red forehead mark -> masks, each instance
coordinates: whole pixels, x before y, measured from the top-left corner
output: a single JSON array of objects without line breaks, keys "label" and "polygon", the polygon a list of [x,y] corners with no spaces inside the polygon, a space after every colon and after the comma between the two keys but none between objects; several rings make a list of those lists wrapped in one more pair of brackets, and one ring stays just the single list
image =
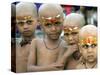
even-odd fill
[{"label": "red forehead mark", "polygon": [[92,36],[88,36],[88,37],[81,39],[81,44],[92,44],[97,43],[97,41],[96,37]]}]

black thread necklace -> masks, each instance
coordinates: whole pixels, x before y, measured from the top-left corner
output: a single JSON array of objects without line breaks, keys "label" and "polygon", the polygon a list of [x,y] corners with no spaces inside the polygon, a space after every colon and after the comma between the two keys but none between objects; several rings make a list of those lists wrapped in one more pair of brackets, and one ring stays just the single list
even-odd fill
[{"label": "black thread necklace", "polygon": [[46,43],[44,39],[43,40],[44,44],[47,49],[49,50],[53,50],[58,48],[61,42],[61,39],[58,43],[57,46],[53,48],[49,48]]}]

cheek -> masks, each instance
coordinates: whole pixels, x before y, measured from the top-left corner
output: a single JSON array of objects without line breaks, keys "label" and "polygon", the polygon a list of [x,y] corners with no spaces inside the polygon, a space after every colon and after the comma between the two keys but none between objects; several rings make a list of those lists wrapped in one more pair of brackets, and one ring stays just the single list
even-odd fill
[{"label": "cheek", "polygon": [[98,47],[94,48],[94,54],[97,55],[97,48]]},{"label": "cheek", "polygon": [[78,41],[79,39],[78,35],[77,34],[73,36],[74,40]]},{"label": "cheek", "polygon": [[34,31],[36,29],[36,25],[32,25],[28,28],[30,28],[30,30]]},{"label": "cheek", "polygon": [[65,41],[68,41],[68,36],[63,35],[65,36],[64,37]]},{"label": "cheek", "polygon": [[57,30],[62,31],[62,27],[60,26],[61,27],[57,27]]},{"label": "cheek", "polygon": [[81,49],[81,53],[85,58],[87,54],[87,50],[82,48]]},{"label": "cheek", "polygon": [[23,27],[19,26],[17,26],[17,28],[19,32],[23,32]]}]

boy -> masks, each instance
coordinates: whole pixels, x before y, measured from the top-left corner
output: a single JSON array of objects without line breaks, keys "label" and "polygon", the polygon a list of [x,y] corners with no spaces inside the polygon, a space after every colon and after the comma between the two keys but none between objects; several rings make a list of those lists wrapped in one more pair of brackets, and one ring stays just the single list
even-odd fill
[{"label": "boy", "polygon": [[21,2],[17,4],[16,7],[16,26],[18,30],[21,34],[21,38],[18,38],[16,44],[16,72],[26,72],[27,70],[27,63],[28,59],[29,51],[31,40],[35,38],[35,34],[34,34],[37,23],[37,17],[38,19],[37,14],[37,9],[35,5],[35,4],[28,2]]},{"label": "boy", "polygon": [[63,15],[63,10],[61,6],[56,4],[42,4],[39,9],[39,18],[41,25],[43,32],[44,30],[44,35],[43,39],[36,39],[32,40],[32,44],[31,45],[29,58],[28,63],[28,71],[45,71],[58,70],[62,69],[63,65],[61,64],[57,64],[56,62],[58,58],[59,52],[62,50],[64,50],[64,45],[65,45],[64,41],[61,40],[60,35],[62,31]]},{"label": "boy", "polygon": [[78,69],[82,69],[95,68],[97,67],[97,27],[93,25],[87,25],[85,26],[80,30],[79,35],[79,46],[80,50],[79,48],[81,55],[82,53],[81,59],[80,57],[80,61],[76,68]]},{"label": "boy", "polygon": [[[83,16],[80,14],[74,13],[70,13],[72,14],[68,14],[65,18],[63,24],[64,28],[63,26],[64,34],[64,39],[66,42],[68,46],[68,50],[71,52],[72,51],[74,51],[72,55],[70,56],[68,57],[70,58],[65,58],[67,57],[63,58],[66,60],[65,66],[65,69],[75,69],[77,64],[80,57],[80,55],[78,45],[78,39],[79,41],[78,35],[79,31],[82,26],[84,26],[85,23],[84,16]],[[69,53],[66,54],[67,53],[64,54],[65,56]]]}]

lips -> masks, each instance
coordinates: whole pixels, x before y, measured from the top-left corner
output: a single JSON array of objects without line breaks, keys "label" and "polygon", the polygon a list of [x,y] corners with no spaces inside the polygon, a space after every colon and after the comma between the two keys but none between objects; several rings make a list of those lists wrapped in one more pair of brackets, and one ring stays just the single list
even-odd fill
[{"label": "lips", "polygon": [[88,55],[87,58],[92,59],[95,57],[92,55]]},{"label": "lips", "polygon": [[69,45],[77,44],[74,42],[74,41],[69,41]]},{"label": "lips", "polygon": [[27,30],[22,33],[24,34],[30,34],[32,32],[29,30]]},{"label": "lips", "polygon": [[49,34],[53,36],[57,35],[59,34]]},{"label": "lips", "polygon": [[32,32],[29,30],[25,30],[24,33],[28,32]]},{"label": "lips", "polygon": [[52,36],[58,36],[60,34],[49,34]]}]

